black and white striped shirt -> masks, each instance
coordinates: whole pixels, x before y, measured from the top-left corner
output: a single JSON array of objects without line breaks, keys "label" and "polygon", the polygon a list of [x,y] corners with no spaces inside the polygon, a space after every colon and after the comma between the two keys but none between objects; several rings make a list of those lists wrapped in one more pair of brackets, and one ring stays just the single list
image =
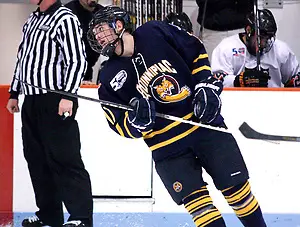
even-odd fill
[{"label": "black and white striped shirt", "polygon": [[40,12],[39,9],[32,13],[23,27],[23,36],[19,47],[16,66],[12,83],[10,88],[11,98],[17,98],[20,93],[27,95],[31,95],[47,93],[47,91],[38,89],[24,84],[21,81],[40,87],[55,90],[61,90],[67,92],[76,93],[79,87],[87,66],[85,50],[84,44],[82,40],[82,31],[77,17],[68,9],[62,5],[59,0],[44,12]]}]

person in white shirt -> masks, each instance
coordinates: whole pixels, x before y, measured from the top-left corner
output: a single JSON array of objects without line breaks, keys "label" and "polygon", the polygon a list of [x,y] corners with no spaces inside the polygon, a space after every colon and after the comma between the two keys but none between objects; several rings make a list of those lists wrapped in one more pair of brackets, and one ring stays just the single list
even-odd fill
[{"label": "person in white shirt", "polygon": [[[217,47],[213,50],[211,63],[212,71],[218,79],[222,79],[225,87],[300,87],[300,67],[295,55],[286,43],[276,38],[277,27],[275,19],[271,11],[267,9],[258,10],[259,33],[260,45],[258,52],[256,49],[257,39],[255,29],[255,20],[254,13],[252,13],[248,16],[244,34],[243,32],[223,39]],[[256,51],[260,56],[260,71],[257,65],[257,60]]]}]

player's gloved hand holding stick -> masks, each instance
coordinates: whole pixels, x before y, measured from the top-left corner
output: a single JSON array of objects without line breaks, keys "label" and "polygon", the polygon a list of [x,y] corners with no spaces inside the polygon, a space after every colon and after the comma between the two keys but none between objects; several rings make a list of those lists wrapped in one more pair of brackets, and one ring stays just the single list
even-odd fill
[{"label": "player's gloved hand holding stick", "polygon": [[204,81],[197,84],[195,88],[195,93],[193,101],[194,111],[195,116],[199,119],[201,123],[215,126],[219,126],[223,124],[223,119],[220,114],[221,106],[222,105],[221,100],[219,96],[223,89],[223,85],[221,81],[213,77],[209,77],[208,79]]},{"label": "player's gloved hand holding stick", "polygon": [[134,111],[129,111],[128,114],[128,119],[130,124],[141,132],[149,131],[153,128],[155,121],[155,114],[156,116],[155,107],[155,103],[144,98],[140,98],[140,99],[135,97],[130,101],[129,105],[133,107]]},{"label": "player's gloved hand holding stick", "polygon": [[241,74],[235,77],[234,83],[234,87],[268,87],[268,81],[270,78],[270,77],[267,72],[255,70],[250,70],[248,71],[242,72]]},{"label": "player's gloved hand holding stick", "polygon": [[283,85],[286,87],[300,87],[300,72],[296,73],[298,74],[292,76],[291,79],[290,79]]}]

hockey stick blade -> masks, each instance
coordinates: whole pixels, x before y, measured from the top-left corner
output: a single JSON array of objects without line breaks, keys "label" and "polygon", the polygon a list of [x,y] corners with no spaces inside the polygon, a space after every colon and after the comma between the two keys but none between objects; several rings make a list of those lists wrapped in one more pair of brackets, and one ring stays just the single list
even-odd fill
[{"label": "hockey stick blade", "polygon": [[281,141],[300,142],[300,137],[289,136],[285,136],[273,135],[265,134],[258,132],[253,129],[245,122],[243,122],[241,126],[239,128],[240,132],[247,138],[249,139],[264,140],[270,140]]}]

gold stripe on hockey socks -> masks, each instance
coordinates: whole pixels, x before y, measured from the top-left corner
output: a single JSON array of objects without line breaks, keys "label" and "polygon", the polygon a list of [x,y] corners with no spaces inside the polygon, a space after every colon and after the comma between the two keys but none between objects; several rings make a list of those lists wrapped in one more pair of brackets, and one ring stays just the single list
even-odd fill
[{"label": "gold stripe on hockey socks", "polygon": [[[213,206],[214,208],[206,210],[206,211],[194,217],[193,216],[193,220],[197,227],[200,227],[209,226],[215,221],[221,218],[222,219],[221,213]],[[211,226],[213,226],[212,224]]]},{"label": "gold stripe on hockey socks", "polygon": [[207,191],[207,187],[205,186],[204,186],[199,189],[201,190],[197,190],[193,192],[187,196],[186,197],[192,196],[192,195],[206,191]]},{"label": "gold stripe on hockey socks", "polygon": [[243,217],[249,215],[255,211],[258,207],[258,203],[254,196],[253,195],[243,204],[238,207],[233,208],[238,217]]},{"label": "gold stripe on hockey socks", "polygon": [[188,196],[184,198],[184,205],[186,209],[187,209],[189,213],[193,213],[195,209],[200,208],[208,203],[211,204],[212,204],[212,200],[206,187],[207,186],[204,186],[199,189],[201,190],[197,190],[193,192]]},{"label": "gold stripe on hockey socks", "polygon": [[229,205],[233,208],[234,211],[237,216],[245,226],[265,227],[266,225],[263,218],[258,202],[254,196],[251,191],[251,187],[248,181],[246,183],[235,186],[228,189],[222,190],[222,192]]},{"label": "gold stripe on hockey socks", "polygon": [[[240,188],[231,188],[231,189],[226,191],[222,191],[229,205],[233,205],[238,202],[245,198],[246,197],[251,193],[251,188],[249,183],[248,181]],[[236,192],[228,196],[226,196],[225,194],[232,192],[233,190],[237,190]]]},{"label": "gold stripe on hockey socks", "polygon": [[189,213],[193,213],[198,210],[208,205],[213,205],[213,203],[211,197],[208,195],[204,196],[202,196],[199,198],[193,201],[187,206],[185,206]]},{"label": "gold stripe on hockey socks", "polygon": [[188,196],[184,198],[183,203],[184,201],[184,205],[188,212],[192,215],[193,219],[194,222],[197,227],[225,227],[225,223],[221,215],[221,214],[218,210],[213,204],[213,202],[206,187],[204,186],[199,190],[195,191]]}]

